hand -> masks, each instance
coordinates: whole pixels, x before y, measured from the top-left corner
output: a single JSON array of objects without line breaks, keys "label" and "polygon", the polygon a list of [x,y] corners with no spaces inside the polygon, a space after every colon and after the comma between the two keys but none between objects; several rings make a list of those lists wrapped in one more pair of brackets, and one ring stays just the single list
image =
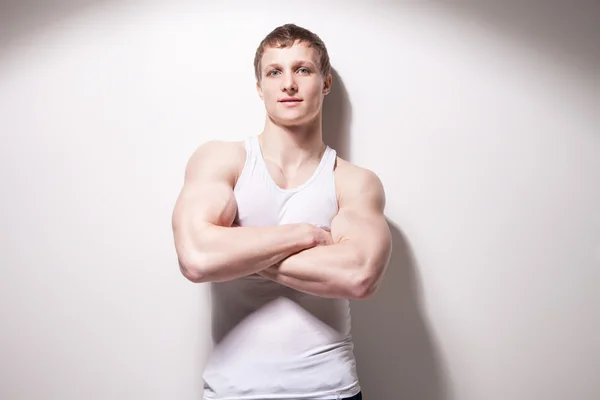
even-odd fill
[{"label": "hand", "polygon": [[[331,233],[327,230],[311,224],[303,224],[308,229],[310,236],[312,239],[312,246],[310,247],[325,246],[330,245],[334,243]],[[279,274],[279,267],[283,260],[263,270],[258,272],[257,274],[265,278],[270,279],[276,281],[277,277]]]},{"label": "hand", "polygon": [[313,239],[314,246],[324,246],[333,244],[332,234],[328,230],[312,225],[311,225],[312,229]]}]

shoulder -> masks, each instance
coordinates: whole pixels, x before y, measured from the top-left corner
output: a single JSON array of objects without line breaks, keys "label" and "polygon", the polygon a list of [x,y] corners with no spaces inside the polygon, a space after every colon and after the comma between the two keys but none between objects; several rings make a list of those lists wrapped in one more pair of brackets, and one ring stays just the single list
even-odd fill
[{"label": "shoulder", "polygon": [[336,189],[338,200],[340,206],[361,203],[369,203],[381,209],[385,208],[385,193],[383,185],[379,177],[373,171],[353,164],[339,157],[336,162],[336,167],[334,172],[336,180]]},{"label": "shoulder", "polygon": [[190,161],[200,162],[203,160],[212,160],[216,161],[219,160],[228,163],[234,163],[239,160],[244,161],[243,159],[246,153],[245,146],[243,141],[232,141],[212,140],[199,145],[190,158]]},{"label": "shoulder", "polygon": [[227,176],[229,178],[236,180],[244,166],[246,155],[246,151],[244,141],[234,141],[212,140],[199,145],[189,158],[186,168],[186,176],[192,176],[206,172]]}]

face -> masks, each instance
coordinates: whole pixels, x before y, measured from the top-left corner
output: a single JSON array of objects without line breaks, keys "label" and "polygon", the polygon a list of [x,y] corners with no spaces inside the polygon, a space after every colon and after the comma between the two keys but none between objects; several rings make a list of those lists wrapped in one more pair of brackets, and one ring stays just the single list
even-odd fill
[{"label": "face", "polygon": [[257,88],[259,95],[265,104],[266,110],[272,120],[281,125],[296,126],[309,122],[320,116],[324,96],[330,92],[332,76],[324,77],[320,72],[318,55],[315,50],[302,43],[297,43],[289,48],[267,48],[261,60],[260,79],[257,83]]}]

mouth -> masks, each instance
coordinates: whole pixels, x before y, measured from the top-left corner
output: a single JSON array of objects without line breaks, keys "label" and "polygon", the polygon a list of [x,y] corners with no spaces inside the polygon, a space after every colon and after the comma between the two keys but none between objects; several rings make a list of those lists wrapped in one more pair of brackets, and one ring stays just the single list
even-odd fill
[{"label": "mouth", "polygon": [[283,107],[289,108],[293,108],[297,107],[301,104],[302,100],[295,99],[293,100],[289,99],[285,99],[280,101]]}]

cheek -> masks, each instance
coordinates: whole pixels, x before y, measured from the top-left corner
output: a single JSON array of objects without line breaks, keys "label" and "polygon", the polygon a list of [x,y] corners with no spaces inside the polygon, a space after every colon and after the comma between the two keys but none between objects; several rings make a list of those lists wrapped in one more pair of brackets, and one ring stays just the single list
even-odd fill
[{"label": "cheek", "polygon": [[264,87],[263,88],[263,96],[265,100],[266,101],[272,101],[277,99],[277,92],[272,87],[266,86]]},{"label": "cheek", "polygon": [[319,83],[315,83],[315,84],[311,86],[310,90],[312,95],[318,96],[322,94],[323,90],[323,85]]},{"label": "cheek", "polygon": [[272,88],[270,87],[269,82],[263,79],[260,85],[260,89],[264,98],[268,98],[272,92]]},{"label": "cheek", "polygon": [[321,99],[323,95],[322,90],[323,92],[322,86],[319,85],[315,85],[310,88],[310,96],[316,104],[320,103]]}]

